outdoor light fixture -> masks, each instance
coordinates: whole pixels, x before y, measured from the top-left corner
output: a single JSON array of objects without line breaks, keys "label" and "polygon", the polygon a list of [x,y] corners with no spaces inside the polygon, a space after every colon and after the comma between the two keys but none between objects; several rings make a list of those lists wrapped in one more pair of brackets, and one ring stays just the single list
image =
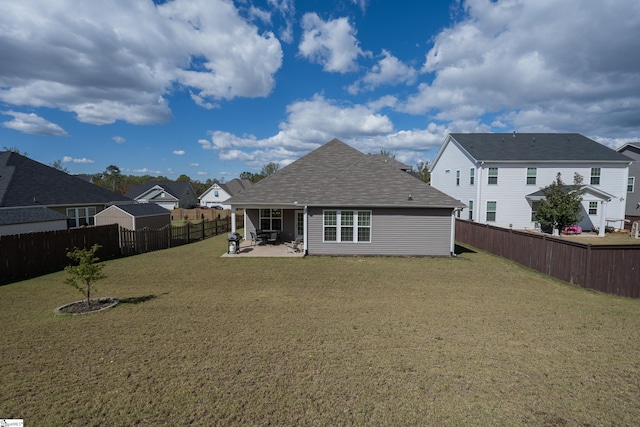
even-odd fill
[{"label": "outdoor light fixture", "polygon": [[413,200],[412,196],[410,193],[408,196],[408,200],[411,201]]}]

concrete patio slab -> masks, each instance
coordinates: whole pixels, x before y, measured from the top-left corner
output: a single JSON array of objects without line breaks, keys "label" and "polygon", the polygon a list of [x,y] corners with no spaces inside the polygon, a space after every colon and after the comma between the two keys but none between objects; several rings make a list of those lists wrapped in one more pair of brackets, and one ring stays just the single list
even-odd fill
[{"label": "concrete patio slab", "polygon": [[252,245],[250,241],[243,241],[240,245],[239,253],[233,254],[226,253],[221,256],[224,257],[234,258],[249,257],[294,257],[301,258],[305,256],[302,252],[292,252],[291,249],[284,244],[268,245],[270,244],[260,244]]}]

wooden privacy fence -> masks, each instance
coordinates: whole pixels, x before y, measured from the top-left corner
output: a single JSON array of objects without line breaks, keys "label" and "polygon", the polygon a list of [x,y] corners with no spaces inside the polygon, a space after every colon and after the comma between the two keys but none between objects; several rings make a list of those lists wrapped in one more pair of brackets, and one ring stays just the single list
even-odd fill
[{"label": "wooden privacy fence", "polygon": [[[131,255],[165,249],[190,243],[215,235],[231,231],[231,217],[222,218],[210,221],[205,220],[197,223],[188,223],[182,226],[167,226],[160,229],[150,229],[146,228],[134,231],[120,228],[120,244],[123,255]],[[243,215],[236,215],[236,224],[237,228],[243,228]]]},{"label": "wooden privacy fence", "polygon": [[118,224],[43,232],[4,236],[0,236],[0,283],[24,279],[25,278],[59,271],[69,264],[66,253],[76,247],[82,249],[90,249],[95,243],[102,246],[96,255],[101,259],[110,259],[120,255],[120,248],[118,242]]},{"label": "wooden privacy fence", "polygon": [[640,245],[594,245],[558,239],[548,235],[508,229],[456,219],[455,234],[458,241],[500,256],[559,279],[587,288],[622,296],[640,298]]},{"label": "wooden privacy fence", "polygon": [[[211,221],[217,219],[224,219],[229,217],[233,214],[231,210],[222,210],[210,208],[202,208],[186,209],[178,208],[171,211],[172,220],[176,221],[183,220],[196,221],[207,220]],[[242,211],[237,211],[237,215],[241,215]]]},{"label": "wooden privacy fence", "polygon": [[[179,227],[168,226],[159,230],[146,229],[135,231],[126,230],[116,224],[78,228],[64,230],[5,236],[0,236],[0,284],[63,270],[69,263],[66,253],[74,248],[89,249],[96,243],[102,246],[96,255],[103,261],[123,255],[130,255],[164,249],[197,241],[215,235],[231,231],[231,216],[220,219],[195,223],[189,223]],[[242,229],[244,216],[239,213],[236,217],[236,227]]]}]

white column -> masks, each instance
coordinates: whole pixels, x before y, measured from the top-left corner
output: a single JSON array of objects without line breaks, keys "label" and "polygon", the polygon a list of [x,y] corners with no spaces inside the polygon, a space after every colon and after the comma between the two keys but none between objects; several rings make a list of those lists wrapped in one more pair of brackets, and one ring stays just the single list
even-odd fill
[{"label": "white column", "polygon": [[451,220],[451,235],[450,250],[450,254],[454,256],[455,250],[455,221],[456,221],[455,217],[456,209],[452,209]]},{"label": "white column", "polygon": [[308,225],[307,216],[308,210],[307,206],[304,207],[303,222],[303,230],[304,235],[303,246],[303,252],[306,256],[307,253],[308,247]]},{"label": "white column", "polygon": [[598,236],[600,237],[604,237],[605,235],[606,219],[607,202],[605,201],[601,201],[601,209],[600,226]]},{"label": "white column", "polygon": [[231,211],[232,216],[231,218],[231,222],[232,232],[236,232],[236,208],[232,208]]}]

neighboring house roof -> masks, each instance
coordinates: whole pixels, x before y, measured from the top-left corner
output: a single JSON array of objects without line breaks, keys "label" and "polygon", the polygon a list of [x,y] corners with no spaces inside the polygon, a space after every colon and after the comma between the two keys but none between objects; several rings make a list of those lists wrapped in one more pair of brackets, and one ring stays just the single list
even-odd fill
[{"label": "neighboring house roof", "polygon": [[[478,161],[521,162],[564,162],[568,161],[577,162],[629,162],[631,159],[597,142],[577,133],[453,133],[449,135],[473,158]],[[443,148],[434,161],[435,164]]]},{"label": "neighboring house roof", "polygon": [[67,220],[66,215],[42,206],[34,206],[30,207],[0,208],[0,225],[6,225],[30,223]]},{"label": "neighboring house roof", "polygon": [[336,139],[334,139],[233,197],[226,202],[231,205],[300,206],[423,207],[434,207],[451,208],[464,206],[461,202],[452,198],[400,169],[399,162],[384,156],[363,153]]},{"label": "neighboring house roof", "polygon": [[[578,191],[591,194],[603,200],[609,201],[613,199],[615,196],[602,190],[592,186],[588,185],[569,185],[567,187],[570,193],[573,192]],[[545,190],[544,188],[539,190],[525,196],[528,199],[534,201],[542,200],[546,197],[544,192]]]},{"label": "neighboring house roof", "polygon": [[132,201],[127,197],[103,188],[76,177],[13,152],[8,151],[0,153],[0,207],[31,206],[35,205],[48,206],[66,206],[98,204],[111,204],[115,202],[121,202]]},{"label": "neighboring house roof", "polygon": [[155,187],[160,188],[168,194],[179,200],[185,192],[191,187],[190,183],[186,181],[158,181],[160,182],[151,181],[143,184],[132,185],[125,194],[129,197],[135,199],[148,192]]},{"label": "neighboring house roof", "polygon": [[242,179],[236,178],[224,183],[219,183],[218,186],[223,189],[231,196],[236,195],[246,189],[252,187],[253,183],[247,179]]},{"label": "neighboring house roof", "polygon": [[625,144],[616,150],[621,153],[626,150],[628,149],[631,149],[640,150],[640,142],[631,142]]},{"label": "neighboring house roof", "polygon": [[170,212],[164,208],[156,204],[152,203],[138,203],[134,204],[123,204],[113,205],[117,208],[135,217],[151,216],[160,215],[170,215]]}]

